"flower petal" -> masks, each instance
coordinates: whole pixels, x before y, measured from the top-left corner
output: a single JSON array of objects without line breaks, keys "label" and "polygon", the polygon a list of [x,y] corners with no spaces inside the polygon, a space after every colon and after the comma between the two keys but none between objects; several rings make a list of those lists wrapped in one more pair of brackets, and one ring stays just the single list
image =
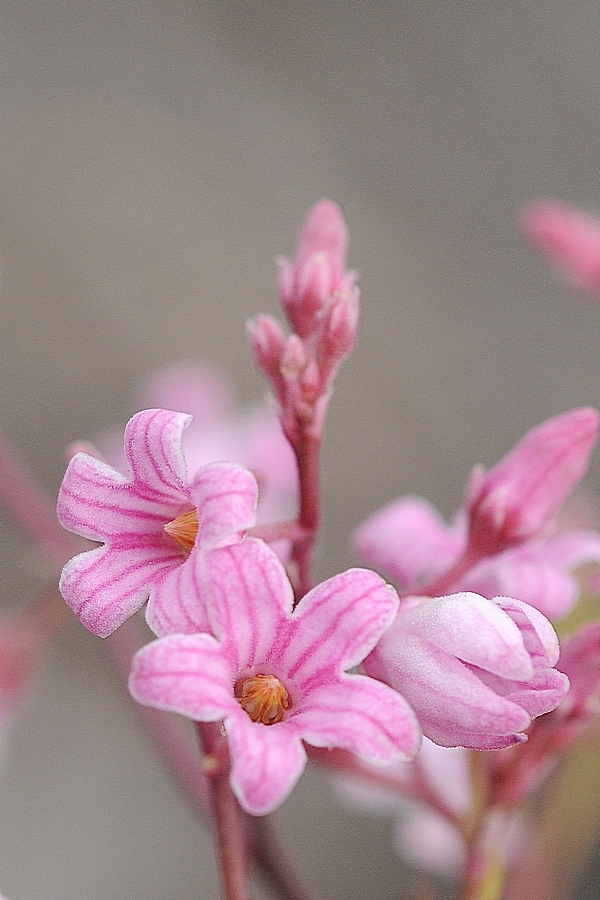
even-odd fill
[{"label": "flower petal", "polygon": [[355,533],[354,542],[355,551],[361,560],[381,571],[394,580],[402,590],[417,592],[425,584],[449,569],[461,553],[465,543],[464,520],[459,520],[451,528],[446,524],[434,508],[418,497],[407,497],[392,502],[368,518]]},{"label": "flower petal", "polygon": [[170,635],[152,642],[136,653],[133,659],[129,683],[130,694],[140,703],[181,713],[197,721],[216,721],[239,709],[232,691],[234,672],[231,661],[223,647],[209,634],[193,635]]},{"label": "flower petal", "polygon": [[97,459],[84,453],[77,453],[69,463],[59,493],[57,504],[58,519],[65,528],[88,539],[97,541],[124,540],[131,534],[141,535],[154,534],[170,517],[171,510],[175,516],[186,501],[185,493],[178,493],[175,499],[170,495],[165,502],[165,498],[157,496],[148,497],[141,494],[134,485],[109,466]]},{"label": "flower petal", "polygon": [[203,555],[198,548],[194,548],[189,559],[166,574],[152,589],[146,613],[146,619],[149,626],[157,636],[177,633],[182,634],[191,634],[211,631],[204,600],[205,591],[201,576],[201,570],[203,563]]},{"label": "flower petal", "polygon": [[373,763],[386,764],[399,759],[409,759],[415,756],[421,743],[421,732],[415,715],[403,697],[386,685],[362,675],[343,675],[337,683],[324,684],[312,691],[309,696],[301,701],[298,711],[291,716],[287,723],[298,731],[306,742],[319,747],[342,747]]},{"label": "flower petal", "polygon": [[197,471],[191,490],[192,500],[198,512],[199,528],[197,541],[206,549],[239,540],[239,533],[247,530],[255,524],[258,489],[254,476],[247,469],[231,463],[217,462],[203,467]]},{"label": "flower petal", "polygon": [[[424,600],[410,608],[406,602],[401,606],[398,616],[398,640],[403,641],[405,633],[417,636],[425,643],[435,646],[465,662],[506,678],[525,680],[533,675],[533,665],[526,649],[519,629],[510,616],[504,614],[501,607],[474,593],[463,592],[443,597]],[[473,639],[474,634],[481,637],[477,640]]]},{"label": "flower petal", "polygon": [[397,593],[371,570],[355,568],[334,576],[311,590],[301,601],[294,613],[297,631],[286,653],[287,674],[306,685],[322,671],[337,674],[360,663],[373,648],[385,629],[393,621],[398,605]]},{"label": "flower petal", "polygon": [[77,555],[65,565],[59,583],[59,589],[66,602],[86,627],[97,636],[106,637],[142,606],[147,599],[152,585],[168,570],[181,561],[181,556],[175,548],[157,546],[156,542],[143,547],[133,547],[127,552],[117,552],[107,545]]},{"label": "flower petal", "polygon": [[187,414],[161,409],[142,410],[131,418],[126,427],[124,438],[124,448],[125,456],[132,473],[133,481],[143,486],[144,492],[147,496],[171,496],[175,498],[185,489],[188,482],[182,443],[184,431],[191,421],[191,417]]},{"label": "flower petal", "polygon": [[540,611],[511,597],[499,596],[493,598],[493,602],[505,612],[518,627],[525,647],[532,659],[536,668],[547,665],[553,666],[557,663],[560,653],[560,648],[557,636],[551,624]]},{"label": "flower petal", "polygon": [[268,726],[252,722],[244,712],[239,712],[224,720],[232,759],[231,786],[243,809],[252,815],[265,815],[277,808],[287,797],[297,782],[306,765],[306,753],[299,736],[284,722]]},{"label": "flower petal", "polygon": [[293,592],[285,571],[274,552],[263,541],[247,537],[242,543],[211,551],[206,556],[202,577],[204,582],[207,610],[213,633],[219,638],[231,644],[237,660],[236,667],[240,670],[252,667],[256,661],[263,663],[273,656],[273,648],[282,631],[287,635],[293,603]]}]

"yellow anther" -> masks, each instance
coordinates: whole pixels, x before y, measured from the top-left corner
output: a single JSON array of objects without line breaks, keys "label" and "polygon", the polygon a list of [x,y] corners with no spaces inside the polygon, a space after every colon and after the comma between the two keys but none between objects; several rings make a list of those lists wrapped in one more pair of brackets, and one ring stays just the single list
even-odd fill
[{"label": "yellow anther", "polygon": [[258,674],[253,676],[246,678],[236,690],[236,695],[241,705],[253,721],[267,725],[271,725],[281,721],[285,711],[291,708],[292,704],[287,691],[279,679],[272,675]]},{"label": "yellow anther", "polygon": [[194,546],[199,526],[197,513],[194,509],[180,515],[173,520],[164,525],[164,529],[185,551],[190,552]]}]

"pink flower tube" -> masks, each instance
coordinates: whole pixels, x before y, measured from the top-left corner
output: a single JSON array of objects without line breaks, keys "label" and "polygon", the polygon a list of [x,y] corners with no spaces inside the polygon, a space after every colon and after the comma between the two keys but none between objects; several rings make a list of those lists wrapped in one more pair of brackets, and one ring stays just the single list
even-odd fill
[{"label": "pink flower tube", "polygon": [[541,613],[524,603],[503,596],[488,600],[476,594],[465,592],[438,598],[412,597],[402,602],[395,620],[363,665],[367,673],[391,685],[407,699],[415,711],[425,735],[442,746],[462,746],[475,749],[498,749],[526,740],[524,733],[534,718],[554,709],[568,692],[569,679],[554,668],[559,656],[559,644],[553,628]]}]

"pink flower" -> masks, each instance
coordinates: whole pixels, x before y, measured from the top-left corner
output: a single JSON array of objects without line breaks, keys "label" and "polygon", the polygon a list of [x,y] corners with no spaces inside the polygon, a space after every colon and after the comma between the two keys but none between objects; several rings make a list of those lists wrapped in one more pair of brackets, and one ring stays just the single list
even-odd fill
[{"label": "pink flower", "polygon": [[402,601],[395,621],[363,664],[367,673],[389,684],[404,695],[415,711],[425,735],[442,746],[462,746],[474,749],[499,749],[526,739],[523,734],[534,718],[555,709],[568,691],[568,678],[554,668],[559,656],[559,645],[553,628],[541,613],[528,605],[507,597],[497,597],[490,601],[476,594],[467,592],[437,598],[413,597]]},{"label": "pink flower", "polygon": [[526,210],[523,219],[523,226],[526,234],[533,244],[548,255],[566,274],[576,286],[591,291],[600,291],[600,220],[560,203],[549,201],[536,203]]},{"label": "pink flower", "polygon": [[157,633],[195,630],[206,627],[206,615],[198,602],[190,612],[185,606],[191,569],[188,562],[196,553],[238,540],[254,523],[257,489],[252,473],[234,464],[216,463],[199,469],[191,482],[187,478],[181,436],[191,417],[180,413],[157,409],[141,411],[130,420],[125,431],[125,455],[131,474],[126,477],[99,460],[82,452],[75,455],[67,468],[58,497],[58,518],[66,529],[104,545],[74,557],[63,569],[59,587],[65,600],[88,629],[99,636],[107,636],[150,597],[147,619]]},{"label": "pink flower", "polygon": [[433,594],[461,590],[475,591],[489,598],[507,594],[532,605],[553,619],[566,614],[578,600],[579,586],[571,571],[585,562],[600,562],[600,535],[592,529],[575,529],[552,535],[550,530],[561,503],[584,473],[597,432],[599,414],[594,410],[574,410],[552,419],[530,432],[504,460],[485,474],[477,470],[468,487],[464,506],[449,527],[428,503],[412,496],[394,501],[368,518],[355,533],[355,547],[360,558],[394,579],[403,592]]},{"label": "pink flower", "polygon": [[588,466],[590,456],[598,435],[599,415],[595,409],[581,408],[553,417],[530,431],[504,459],[489,471],[475,470],[468,485],[465,504],[469,519],[469,542],[497,552],[541,534],[573,488],[582,478]]},{"label": "pink flower", "polygon": [[420,731],[411,709],[396,692],[366,676],[346,672],[359,664],[376,643],[397,609],[396,593],[372,572],[355,568],[328,580],[309,592],[294,611],[292,588],[276,555],[261,541],[247,537],[242,543],[207,553],[203,570],[195,562],[213,634],[169,635],[146,646],[135,655],[130,682],[131,693],[139,702],[182,713],[197,721],[224,721],[232,762],[231,785],[244,810],[258,816],[274,810],[289,794],[305,767],[306,755],[302,741],[320,747],[342,747],[378,764],[415,755],[420,744]]}]

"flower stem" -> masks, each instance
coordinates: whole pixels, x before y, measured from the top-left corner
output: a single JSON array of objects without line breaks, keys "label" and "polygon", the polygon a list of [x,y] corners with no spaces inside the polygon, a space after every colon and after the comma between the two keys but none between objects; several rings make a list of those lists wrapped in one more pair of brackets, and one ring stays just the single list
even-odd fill
[{"label": "flower stem", "polygon": [[292,444],[297,460],[300,490],[300,508],[298,518],[298,525],[302,531],[302,536],[293,543],[292,559],[296,566],[298,575],[298,583],[296,593],[296,603],[312,588],[311,564],[315,541],[320,522],[320,483],[319,462],[321,439],[308,426],[300,429],[297,440]]},{"label": "flower stem", "polygon": [[246,833],[241,811],[229,782],[230,763],[227,743],[217,723],[196,722],[196,726],[203,754],[203,769],[209,780],[215,833],[215,841],[220,870],[222,896],[223,900],[249,900]]},{"label": "flower stem", "polygon": [[277,835],[269,816],[255,817],[251,821],[253,840],[252,846],[254,858],[268,876],[272,885],[278,889],[281,895],[286,900],[311,900],[311,896],[292,869],[282,849]]}]

